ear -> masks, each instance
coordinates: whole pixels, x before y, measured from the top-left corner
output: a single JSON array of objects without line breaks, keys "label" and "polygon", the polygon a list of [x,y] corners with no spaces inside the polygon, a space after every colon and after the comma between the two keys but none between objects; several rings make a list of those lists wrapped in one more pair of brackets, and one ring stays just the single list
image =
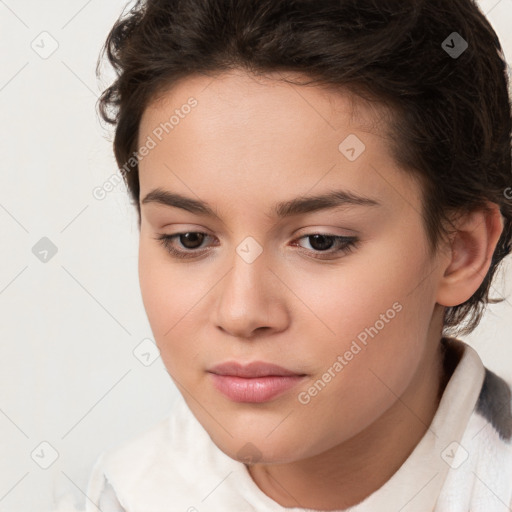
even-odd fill
[{"label": "ear", "polygon": [[443,259],[442,264],[446,267],[438,288],[437,299],[438,304],[448,307],[460,305],[469,299],[477,291],[484,279],[490,267],[493,254],[498,241],[503,229],[503,219],[498,205],[494,203],[487,203],[488,209],[481,209],[460,215],[453,223],[455,230],[450,239],[450,247],[447,258]]}]

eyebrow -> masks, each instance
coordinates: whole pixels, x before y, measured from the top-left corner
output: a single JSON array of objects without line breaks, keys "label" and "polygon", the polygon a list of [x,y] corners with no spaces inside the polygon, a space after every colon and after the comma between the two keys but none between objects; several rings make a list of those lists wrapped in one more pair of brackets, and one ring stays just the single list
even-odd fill
[{"label": "eyebrow", "polygon": [[[278,203],[274,206],[269,216],[274,217],[281,218],[344,206],[380,206],[379,202],[371,198],[357,195],[349,191],[339,190],[335,190],[321,195],[297,197],[293,199]],[[165,190],[160,188],[156,188],[148,193],[140,204],[156,203],[170,207],[180,208],[195,214],[206,216],[219,217],[208,203]]]}]

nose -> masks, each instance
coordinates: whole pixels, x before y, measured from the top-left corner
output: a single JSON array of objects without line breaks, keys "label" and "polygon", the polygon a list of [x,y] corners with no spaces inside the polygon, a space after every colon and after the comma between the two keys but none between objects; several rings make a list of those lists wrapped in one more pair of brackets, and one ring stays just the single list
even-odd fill
[{"label": "nose", "polygon": [[218,298],[215,304],[214,319],[218,328],[226,333],[238,338],[252,338],[259,332],[278,332],[286,328],[289,317],[285,294],[286,289],[276,275],[276,270],[263,254],[259,255],[253,262],[248,262],[235,253],[232,263],[232,267],[221,281],[217,288]]}]

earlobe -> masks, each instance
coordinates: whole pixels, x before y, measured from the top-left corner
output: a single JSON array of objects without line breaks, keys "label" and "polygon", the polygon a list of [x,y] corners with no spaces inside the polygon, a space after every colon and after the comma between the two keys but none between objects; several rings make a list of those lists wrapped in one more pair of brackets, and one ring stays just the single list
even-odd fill
[{"label": "earlobe", "polygon": [[503,219],[498,205],[494,203],[488,203],[488,208],[475,210],[459,217],[454,223],[455,232],[451,235],[449,257],[444,260],[446,267],[438,288],[437,301],[441,305],[449,307],[456,306],[465,302],[477,291],[487,274],[490,267],[494,251],[504,226]]}]

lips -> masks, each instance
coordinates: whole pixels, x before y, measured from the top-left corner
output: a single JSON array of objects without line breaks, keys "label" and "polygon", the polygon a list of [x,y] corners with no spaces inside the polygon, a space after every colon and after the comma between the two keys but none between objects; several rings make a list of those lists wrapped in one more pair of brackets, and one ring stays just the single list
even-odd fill
[{"label": "lips", "polygon": [[226,397],[235,402],[259,403],[268,401],[290,390],[304,380],[305,374],[301,374],[271,363],[257,361],[245,365],[235,362],[228,362],[217,365],[208,370],[211,377],[213,386]]},{"label": "lips", "polygon": [[272,363],[257,361],[244,365],[241,364],[235,361],[230,361],[215,366],[207,371],[220,375],[227,375],[246,378],[252,378],[270,376],[303,376],[304,374],[287,369]]}]

